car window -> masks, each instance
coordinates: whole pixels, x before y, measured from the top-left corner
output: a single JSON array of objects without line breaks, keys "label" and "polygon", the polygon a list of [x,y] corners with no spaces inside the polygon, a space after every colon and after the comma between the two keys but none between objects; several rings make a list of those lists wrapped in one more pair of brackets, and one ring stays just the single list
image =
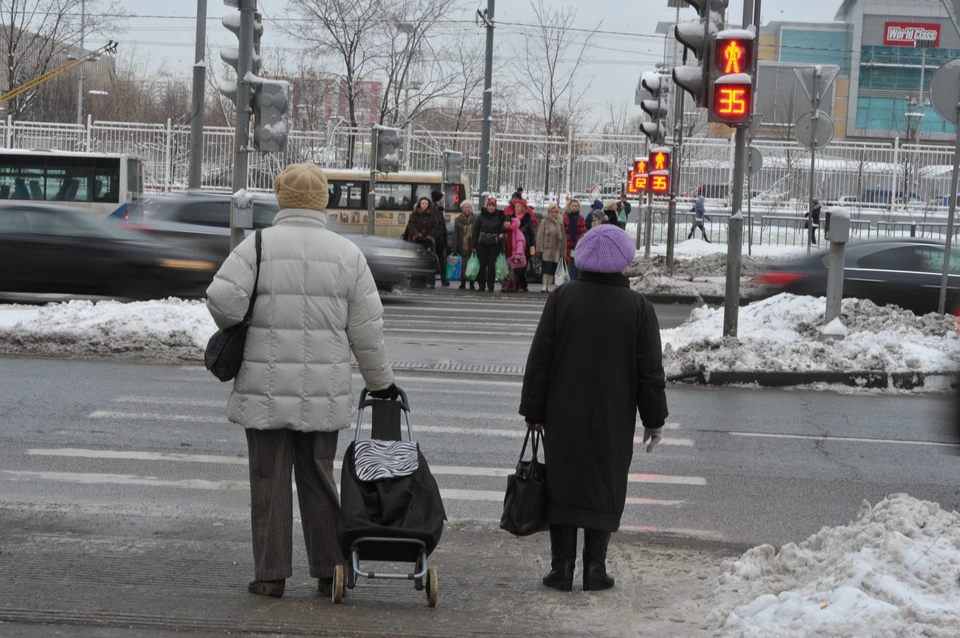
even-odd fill
[{"label": "car window", "polygon": [[[903,246],[878,251],[862,257],[858,263],[859,267],[869,269],[937,273],[942,273],[944,249],[933,246]],[[954,274],[960,274],[960,255],[953,253],[950,260],[949,271]]]},{"label": "car window", "polygon": [[208,201],[196,202],[189,202],[180,206],[175,216],[176,221],[204,226],[228,228],[230,219],[229,202],[212,199]]},{"label": "car window", "polygon": [[408,211],[412,205],[411,200],[412,187],[410,184],[398,183],[381,183],[376,184],[375,190],[376,196],[376,210],[387,210]]}]

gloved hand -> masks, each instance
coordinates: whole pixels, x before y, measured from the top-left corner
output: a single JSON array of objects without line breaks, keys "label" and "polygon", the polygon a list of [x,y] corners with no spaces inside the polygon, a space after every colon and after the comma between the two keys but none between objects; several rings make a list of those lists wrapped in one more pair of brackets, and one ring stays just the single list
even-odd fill
[{"label": "gloved hand", "polygon": [[377,399],[394,400],[399,398],[400,394],[399,390],[395,384],[391,384],[388,388],[369,392],[370,396]]},{"label": "gloved hand", "polygon": [[663,438],[664,427],[662,426],[658,428],[644,428],[644,435],[642,441],[643,444],[647,444],[646,452],[651,453]]}]

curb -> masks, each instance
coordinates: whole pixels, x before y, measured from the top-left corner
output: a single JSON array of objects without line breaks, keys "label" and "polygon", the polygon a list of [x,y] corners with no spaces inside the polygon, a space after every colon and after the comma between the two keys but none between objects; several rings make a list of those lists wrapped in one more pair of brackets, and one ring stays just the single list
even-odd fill
[{"label": "curb", "polygon": [[873,371],[847,372],[779,372],[721,371],[709,372],[701,370],[692,374],[669,377],[667,381],[692,383],[697,385],[724,386],[738,384],[754,384],[764,387],[784,387],[817,384],[843,385],[851,387],[873,389],[885,389],[892,388],[904,390],[923,389],[928,380],[940,379],[951,385],[955,383],[956,372],[896,372],[892,373]]}]

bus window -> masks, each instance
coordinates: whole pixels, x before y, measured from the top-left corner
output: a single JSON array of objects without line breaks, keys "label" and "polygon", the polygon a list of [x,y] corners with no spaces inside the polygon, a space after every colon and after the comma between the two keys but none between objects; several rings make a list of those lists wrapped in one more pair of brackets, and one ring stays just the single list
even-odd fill
[{"label": "bus window", "polygon": [[332,209],[361,209],[367,207],[364,198],[366,188],[362,182],[351,182],[339,180],[328,181],[329,197],[328,207]]},{"label": "bus window", "polygon": [[428,199],[432,202],[432,193],[439,190],[442,187],[438,184],[417,184],[411,208],[413,207],[420,198],[424,197]]},{"label": "bus window", "polygon": [[137,159],[127,159],[127,187],[128,197],[131,201],[139,196],[142,192],[142,185],[143,181],[142,177],[141,162]]},{"label": "bus window", "polygon": [[115,167],[105,167],[97,166],[95,169],[94,179],[93,202],[115,203],[119,203],[120,181],[120,177],[119,164]]},{"label": "bus window", "polygon": [[388,210],[407,211],[412,207],[411,200],[411,196],[412,186],[407,183],[391,183],[385,182],[376,184],[376,210]]}]

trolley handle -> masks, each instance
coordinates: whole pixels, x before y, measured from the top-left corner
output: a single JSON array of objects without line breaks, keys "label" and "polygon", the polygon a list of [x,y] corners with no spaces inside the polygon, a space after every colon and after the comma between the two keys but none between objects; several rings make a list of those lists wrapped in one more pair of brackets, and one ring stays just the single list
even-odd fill
[{"label": "trolley handle", "polygon": [[[367,399],[368,391],[366,387],[361,390],[360,399],[360,403],[358,409],[362,410],[371,407],[378,402],[385,400],[373,398]],[[406,412],[410,412],[409,402],[405,391],[398,387],[397,388],[402,409]]]}]

